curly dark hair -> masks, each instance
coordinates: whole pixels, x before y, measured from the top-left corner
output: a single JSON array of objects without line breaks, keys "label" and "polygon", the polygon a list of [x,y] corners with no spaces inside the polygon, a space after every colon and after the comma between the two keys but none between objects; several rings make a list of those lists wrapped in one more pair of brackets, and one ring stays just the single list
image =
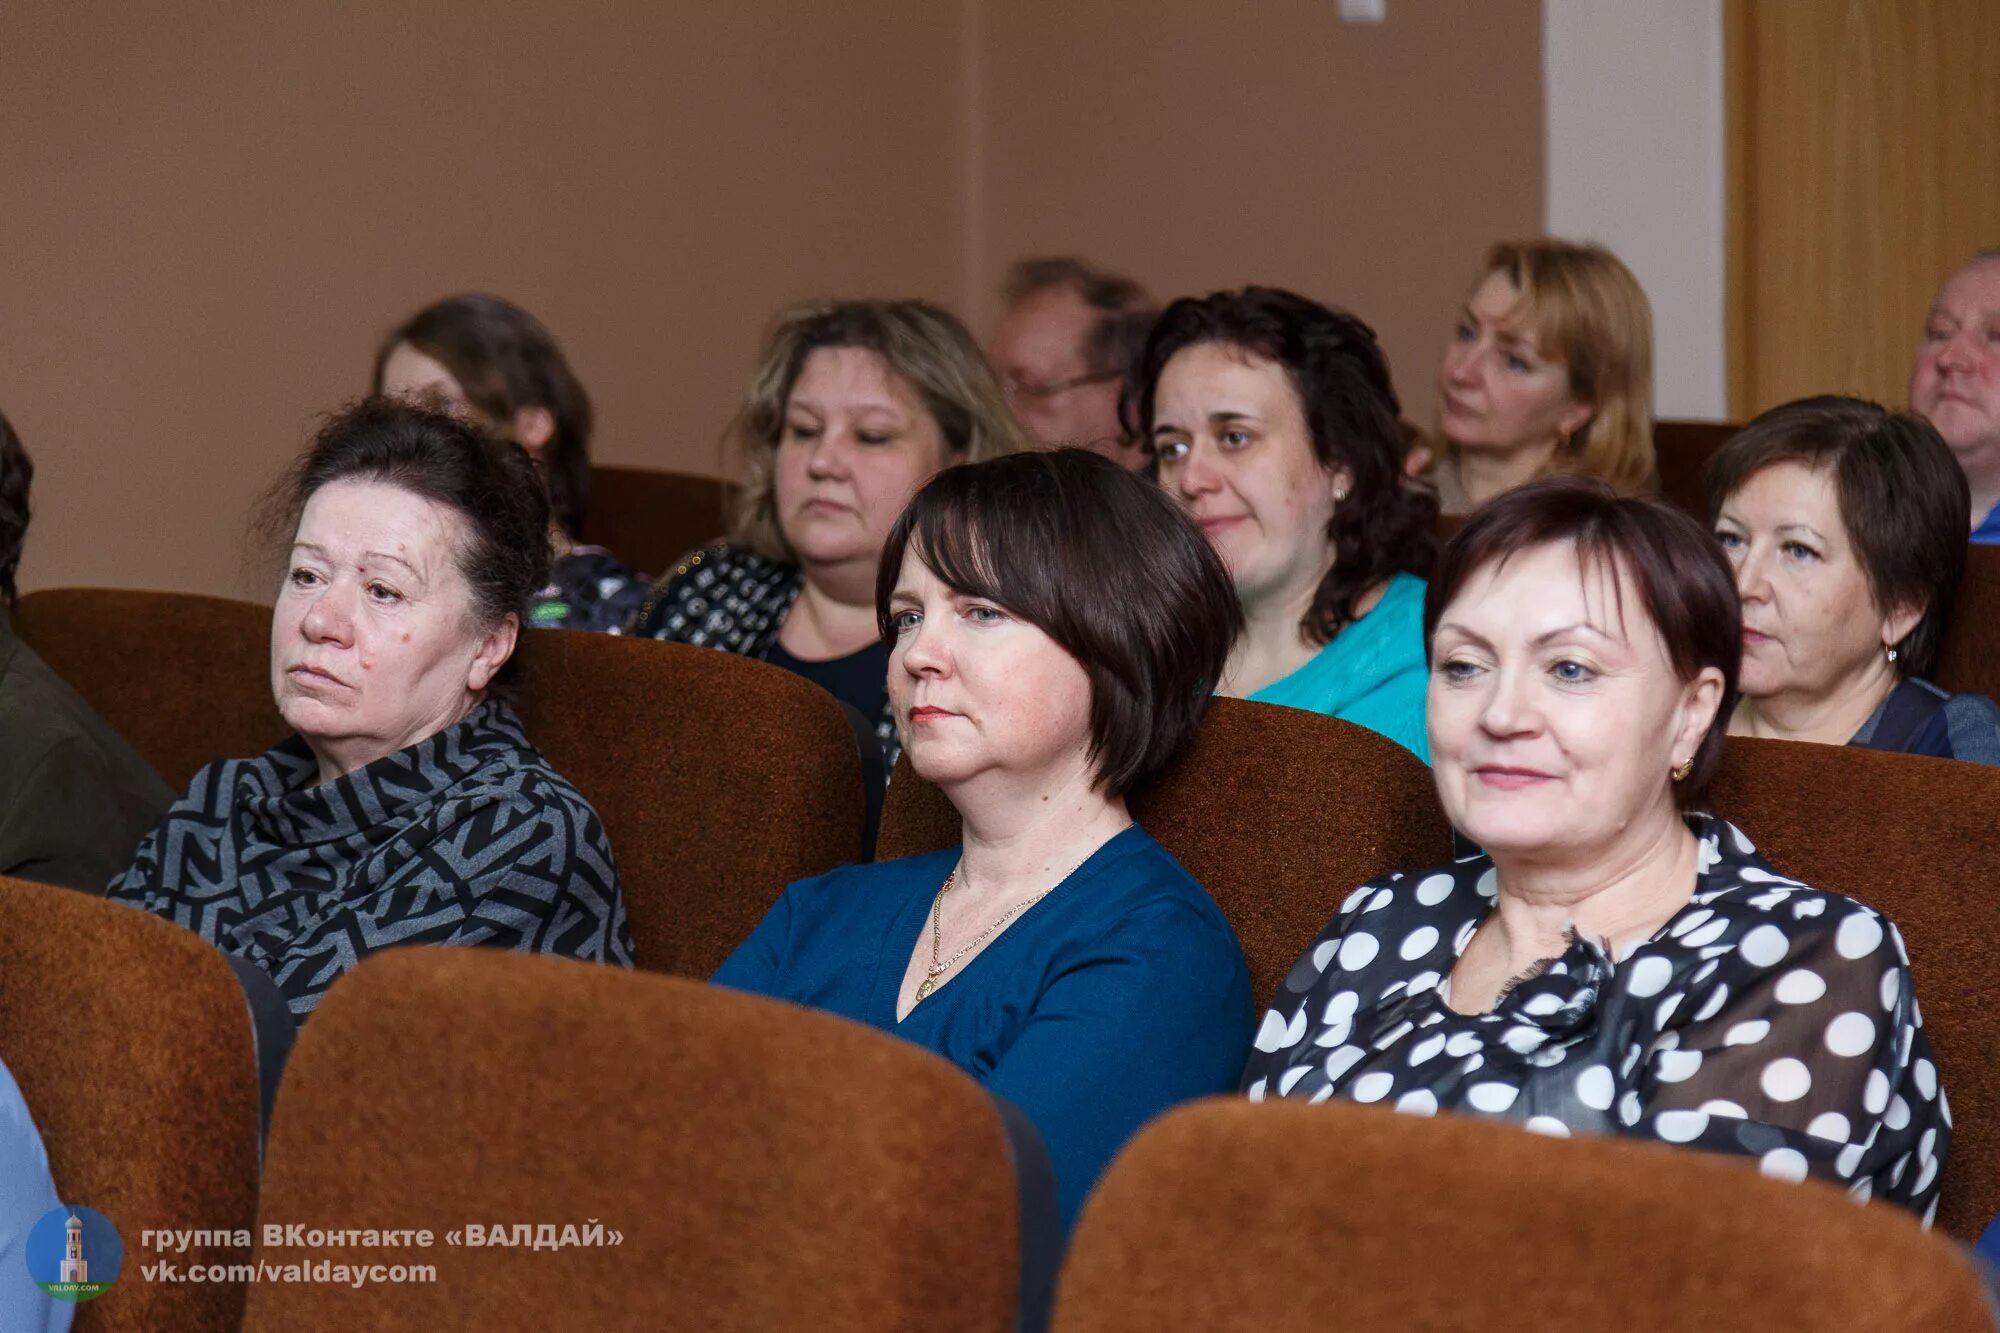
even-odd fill
[{"label": "curly dark hair", "polygon": [[476,293],[452,296],[429,305],[393,330],[377,348],[370,392],[381,393],[384,368],[396,346],[405,343],[444,366],[463,389],[471,405],[503,432],[510,429],[516,410],[529,407],[547,408],[554,420],[554,432],[541,454],[555,518],[569,537],[577,537],[587,513],[591,478],[589,446],[593,425],[592,402],[549,331],[528,312],[500,297]]},{"label": "curly dark hair", "polygon": [[[451,509],[464,518],[468,539],[458,554],[458,565],[472,591],[474,617],[482,628],[492,628],[512,613],[525,620],[530,601],[549,580],[549,498],[537,466],[519,444],[493,438],[476,425],[451,414],[389,398],[373,396],[329,415],[295,464],[275,487],[262,526],[288,546],[307,503],[324,485],[341,480],[372,481],[394,486]],[[512,680],[515,663],[510,659],[497,678],[502,685]]]},{"label": "curly dark hair", "polygon": [[1196,344],[1217,343],[1235,347],[1282,365],[1303,409],[1315,458],[1326,469],[1346,469],[1353,485],[1328,526],[1335,558],[1300,626],[1309,643],[1324,644],[1355,618],[1356,603],[1376,584],[1398,572],[1427,578],[1436,559],[1437,499],[1405,483],[1401,466],[1404,438],[1389,368],[1374,331],[1358,318],[1283,289],[1255,286],[1172,302],[1157,320],[1124,393],[1121,409],[1128,428],[1151,449],[1155,395],[1161,371],[1177,352]]},{"label": "curly dark hair", "polygon": [[19,438],[4,415],[0,413],[0,605],[11,610],[18,602],[16,578],[31,514],[30,497],[34,466]]}]

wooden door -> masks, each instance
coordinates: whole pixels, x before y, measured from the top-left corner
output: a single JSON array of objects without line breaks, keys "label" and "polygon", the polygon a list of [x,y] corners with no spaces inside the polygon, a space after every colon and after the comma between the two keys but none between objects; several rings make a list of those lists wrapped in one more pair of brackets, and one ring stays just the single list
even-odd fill
[{"label": "wooden door", "polygon": [[1724,0],[1729,183],[1728,312],[1729,405],[1738,421],[1779,402],[1813,393],[1847,392],[1903,406],[1911,357],[1929,304],[1942,277],[1981,247],[2000,245],[2000,0]]}]

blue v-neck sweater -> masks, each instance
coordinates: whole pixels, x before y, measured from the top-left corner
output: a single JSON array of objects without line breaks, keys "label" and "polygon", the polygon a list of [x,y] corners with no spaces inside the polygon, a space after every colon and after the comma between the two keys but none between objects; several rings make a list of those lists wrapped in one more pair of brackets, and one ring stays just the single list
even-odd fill
[{"label": "blue v-neck sweater", "polygon": [[1146,1121],[1181,1100],[1234,1090],[1247,1055],[1253,1014],[1246,963],[1232,929],[1206,892],[1160,845],[1135,825],[1113,837],[1049,894],[1019,916],[942,986],[897,1022],[897,995],[936,893],[958,856],[956,850],[839,870],[793,884],[713,978],[720,984],[832,1012],[879,1028],[933,1050],[1021,1109],[1036,1123],[1054,1163],[1065,1233],[1093,1182],[1120,1146]]}]

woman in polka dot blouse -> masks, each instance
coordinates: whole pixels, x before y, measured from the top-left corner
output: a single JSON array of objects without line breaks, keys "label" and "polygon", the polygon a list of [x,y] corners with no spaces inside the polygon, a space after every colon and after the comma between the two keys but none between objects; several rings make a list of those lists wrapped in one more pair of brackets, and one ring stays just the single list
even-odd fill
[{"label": "woman in polka dot blouse", "polygon": [[1550,1135],[1617,1133],[1752,1157],[1767,1176],[1828,1179],[1862,1200],[1880,1196],[1932,1217],[1950,1140],[1950,1119],[1897,929],[1869,906],[1784,878],[1726,821],[1692,812],[1719,760],[1740,655],[1741,627],[1730,567],[1694,521],[1652,501],[1619,500],[1601,483],[1556,477],[1510,492],[1476,514],[1447,547],[1426,602],[1431,744],[1440,799],[1455,825],[1487,852],[1436,871],[1392,874],[1359,887],[1286,979],[1258,1031],[1243,1082],[1251,1099],[1345,1097],[1423,1115],[1445,1110],[1509,1119]]}]

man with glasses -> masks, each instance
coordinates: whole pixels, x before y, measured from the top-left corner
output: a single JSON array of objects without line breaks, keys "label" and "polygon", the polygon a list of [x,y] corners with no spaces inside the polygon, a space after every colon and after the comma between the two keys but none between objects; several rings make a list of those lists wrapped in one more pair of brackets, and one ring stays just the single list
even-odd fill
[{"label": "man with glasses", "polygon": [[1140,350],[1156,312],[1143,289],[1131,279],[1099,270],[1073,256],[1023,259],[1010,267],[1003,286],[1004,312],[987,350],[1017,423],[1027,435],[1046,446],[1085,446],[1137,471],[1150,461],[1138,441],[1127,437],[1118,417],[1119,395],[1125,372]]}]

